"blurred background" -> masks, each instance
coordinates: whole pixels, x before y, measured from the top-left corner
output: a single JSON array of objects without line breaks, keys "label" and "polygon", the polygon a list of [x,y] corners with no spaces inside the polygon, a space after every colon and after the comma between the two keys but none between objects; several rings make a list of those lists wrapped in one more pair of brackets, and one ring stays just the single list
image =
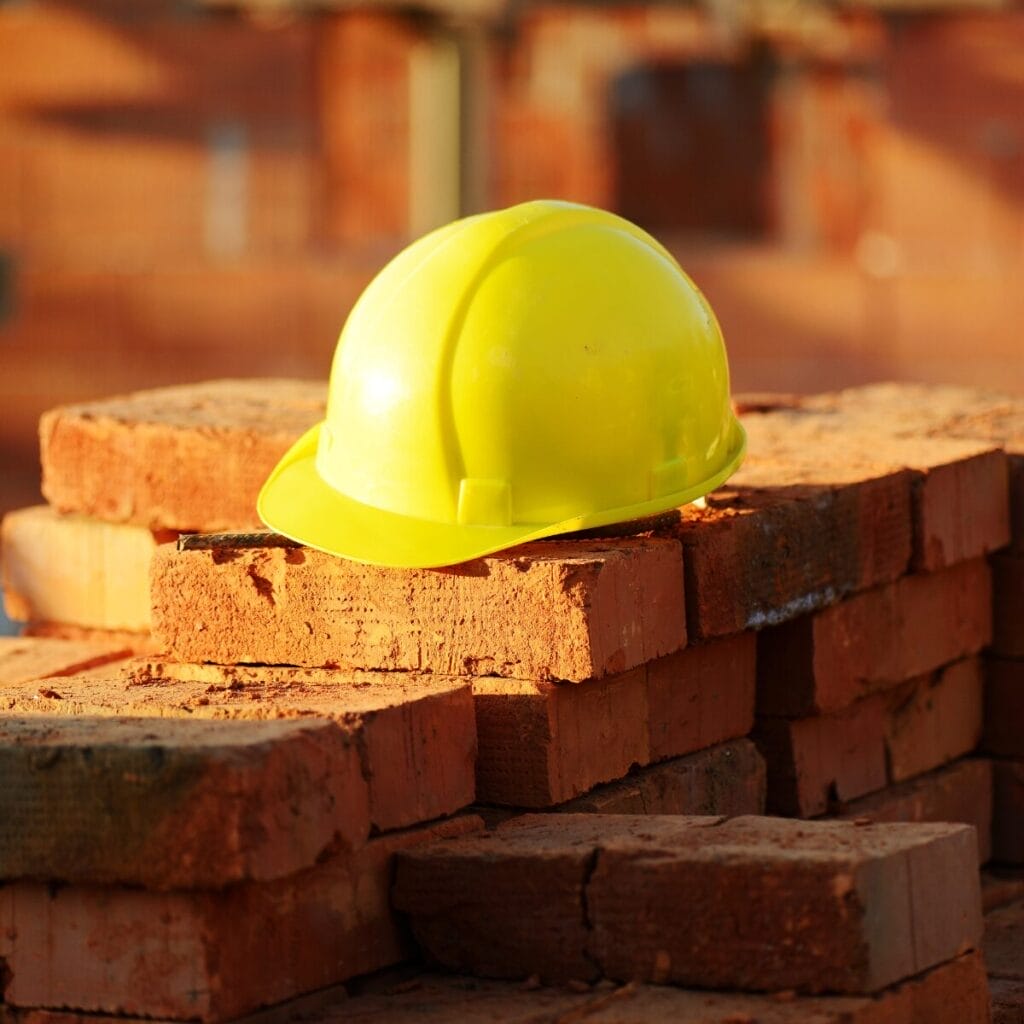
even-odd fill
[{"label": "blurred background", "polygon": [[232,4],[200,0],[0,0],[0,512],[38,500],[37,419],[48,406],[140,388],[224,376],[284,375],[326,379],[337,333],[355,296],[384,261],[412,237],[460,215],[540,196],[568,198],[617,210],[663,238],[709,297],[725,330],[736,390],[809,391],[890,378],[961,382],[1024,393],[1024,8],[1001,0],[634,0],[578,2],[535,0],[257,0]]}]

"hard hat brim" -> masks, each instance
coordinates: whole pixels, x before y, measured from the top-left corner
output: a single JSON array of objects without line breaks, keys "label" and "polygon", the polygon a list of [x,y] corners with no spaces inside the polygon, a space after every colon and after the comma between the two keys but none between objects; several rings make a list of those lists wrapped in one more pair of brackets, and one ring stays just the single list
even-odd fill
[{"label": "hard hat brim", "polygon": [[621,508],[585,514],[552,524],[515,524],[507,527],[473,526],[433,522],[398,514],[361,503],[326,485],[315,467],[321,423],[307,431],[283,457],[262,488],[257,501],[257,513],[268,528],[299,543],[358,562],[397,568],[437,568],[457,564],[531,541],[565,533],[643,518],[687,503],[715,489],[737,469],[745,454],[746,436],[741,424],[735,423],[734,446],[721,469],[711,477],[680,492]]}]

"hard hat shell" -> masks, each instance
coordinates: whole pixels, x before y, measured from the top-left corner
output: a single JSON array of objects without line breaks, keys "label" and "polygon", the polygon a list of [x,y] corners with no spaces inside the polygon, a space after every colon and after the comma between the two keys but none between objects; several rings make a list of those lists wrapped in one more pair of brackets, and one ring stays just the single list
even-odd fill
[{"label": "hard hat shell", "polygon": [[564,202],[536,201],[454,222],[416,241],[391,261],[360,295],[341,333],[332,366],[325,420],[298,440],[271,474],[258,497],[258,514],[271,529],[311,546],[358,561],[398,567],[432,567],[453,564],[540,537],[642,517],[684,504],[714,489],[738,467],[744,453],[745,433],[731,410],[727,359],[718,323],[705,299],[667,251],[642,229],[606,211]]}]

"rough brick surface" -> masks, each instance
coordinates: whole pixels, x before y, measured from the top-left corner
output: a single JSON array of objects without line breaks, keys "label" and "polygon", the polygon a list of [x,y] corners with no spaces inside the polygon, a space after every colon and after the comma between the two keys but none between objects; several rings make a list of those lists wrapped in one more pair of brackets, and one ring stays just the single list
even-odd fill
[{"label": "rough brick surface", "polygon": [[545,808],[572,798],[597,785],[624,776],[633,765],[647,765],[651,761],[648,731],[647,670],[644,666],[620,675],[575,685],[487,677],[473,680],[479,750],[477,765],[477,798],[483,802],[523,808]]},{"label": "rough brick surface", "polygon": [[796,716],[839,710],[862,696],[906,680],[983,649],[992,636],[991,578],[986,562],[977,559],[935,572],[904,577],[892,584],[867,591],[824,610],[764,631],[758,637],[758,714]]},{"label": "rough brick surface", "polygon": [[[910,566],[929,570],[977,557],[1005,545],[1010,539],[1007,460],[995,437],[921,437],[913,431],[890,429],[891,412],[854,413],[838,406],[834,396],[825,396],[824,404],[797,400],[768,413],[749,412],[743,419],[749,435],[748,460],[725,489],[707,498],[707,510],[688,510],[678,531],[686,548],[689,631],[695,639],[777,623],[825,606],[856,591],[896,579]],[[1024,471],[1018,484],[1024,496]]]},{"label": "rough brick surface", "polygon": [[1010,539],[1009,494],[1009,464],[1004,452],[992,449],[973,453],[955,461],[926,468],[915,482],[914,494],[915,522],[915,547],[912,565],[917,571],[931,571],[994,551],[1006,545]]},{"label": "rough brick surface", "polygon": [[522,808],[542,808],[571,799],[600,784],[623,777],[632,766],[686,754],[748,733],[753,721],[754,687],[754,637],[748,633],[723,641],[689,648],[619,675],[578,684],[541,682],[490,677],[473,680],[479,742],[477,794],[480,801]]},{"label": "rough brick surface", "polygon": [[1024,758],[1024,659],[1010,659],[990,656],[986,661],[984,731],[983,746],[987,752],[1000,756],[1014,758]]},{"label": "rough brick surface", "polygon": [[1022,431],[1013,454],[1009,455],[1008,460],[1010,476],[1010,502],[1011,548],[1019,554],[1024,554],[1024,425],[1022,425]]},{"label": "rough brick surface", "polygon": [[1024,553],[1000,553],[992,558],[994,632],[992,648],[995,653],[1010,657],[1024,658]]},{"label": "rough brick surface", "polygon": [[53,887],[35,883],[14,883],[0,889],[0,960],[6,960],[9,977],[5,1001],[16,1007],[65,1008],[109,1014],[146,1016],[175,1020],[226,1021],[259,1007],[397,963],[408,953],[403,934],[389,907],[388,894],[394,852],[444,835],[460,835],[480,827],[479,819],[469,817],[375,838],[354,853],[340,851],[307,870],[277,881],[236,885],[220,892],[171,892],[79,886]]},{"label": "rough brick surface", "polygon": [[898,430],[891,411],[876,408],[873,415],[844,407],[842,401],[826,395],[793,406],[744,419],[752,444],[802,460],[817,459],[826,466],[870,459],[877,464],[908,468],[912,473],[913,552],[912,565],[916,570],[928,571],[980,556],[1004,546],[1010,540],[1009,465],[1001,443],[992,439]]},{"label": "rough brick surface", "polygon": [[742,633],[714,642],[694,645],[677,654],[650,662],[647,666],[647,698],[651,759],[655,761],[701,749],[722,741],[747,734],[753,725],[756,677],[756,641],[751,633]]},{"label": "rough brick surface", "polygon": [[706,508],[687,507],[677,531],[685,550],[688,629],[692,638],[706,639],[780,622],[827,605],[851,593],[895,579],[906,571],[911,552],[910,475],[905,472],[867,471],[848,481],[801,483],[801,476],[783,465],[774,473],[775,485],[737,486],[733,483],[706,498]]},{"label": "rough brick surface", "polygon": [[968,659],[890,690],[863,699],[841,711],[797,719],[759,718],[754,737],[768,765],[768,812],[802,817],[820,815],[856,798],[937,767],[972,750],[982,735],[983,679],[979,659]]},{"label": "rough brick surface", "polygon": [[883,383],[800,400],[810,409],[829,411],[841,409],[845,417],[859,417],[861,421],[876,430],[879,425],[899,437],[925,436],[976,439],[1001,446],[1009,455],[1010,477],[1010,516],[1013,545],[1024,552],[1024,398],[963,387],[899,383]]},{"label": "rough brick surface", "polygon": [[91,628],[147,632],[150,627],[149,565],[159,539],[147,528],[124,524],[113,524],[77,515],[62,516],[48,506],[35,506],[6,514],[0,530],[0,559],[3,569],[4,607],[11,620],[64,623]]},{"label": "rough brick surface", "polygon": [[324,415],[326,391],[324,384],[289,380],[254,379],[217,381],[139,392],[106,400],[61,407],[45,413],[40,422],[43,495],[55,508],[107,520],[182,531],[257,528],[255,497],[267,476],[290,445]]},{"label": "rough brick surface", "polygon": [[20,638],[0,637],[0,686],[13,686],[22,687],[34,681],[53,676],[67,676],[93,667],[105,665],[128,657],[133,653],[120,643],[69,640],[57,638],[27,637]]},{"label": "rough brick surface", "polygon": [[601,786],[554,809],[564,813],[724,815],[763,814],[765,805],[766,771],[764,761],[752,742],[745,739],[738,739],[637,771],[622,780]]},{"label": "rough brick surface", "polygon": [[895,782],[903,781],[969,752],[977,746],[982,736],[984,699],[984,677],[981,659],[974,658],[953,664],[930,676],[907,684],[883,695],[887,708],[885,716],[885,736],[890,778]]},{"label": "rough brick surface", "polygon": [[686,642],[680,545],[670,540],[570,541],[541,542],[444,570],[398,570],[361,565],[266,536],[248,540],[235,536],[190,541],[186,550],[158,550],[153,567],[153,633],[182,661],[291,664],[579,681],[623,671],[682,648]]},{"label": "rough brick surface", "polygon": [[885,758],[884,707],[880,700],[867,698],[840,712],[793,720],[768,718],[759,720],[753,737],[767,764],[767,808],[769,813],[806,817],[823,814],[853,799],[883,788],[888,781]]},{"label": "rough brick surface", "polygon": [[0,724],[0,879],[31,879],[78,883],[139,885],[156,888],[216,888],[241,880],[277,878],[306,868],[337,843],[358,848],[370,832],[368,794],[353,733],[330,721],[225,722],[77,717],[56,719],[38,715],[27,718],[4,716]]},{"label": "rough brick surface", "polygon": [[668,816],[534,815],[514,819],[492,832],[400,854],[393,897],[397,907],[410,915],[414,932],[428,953],[446,967],[500,977],[537,975],[550,979],[610,977],[720,988],[855,992],[872,992],[945,961],[978,944],[982,933],[974,830],[961,825],[895,825],[859,827],[845,822],[803,822],[751,817],[729,819]]},{"label": "rough brick surface", "polygon": [[335,720],[354,736],[363,775],[369,784],[370,819],[375,828],[387,831],[454,812],[474,800],[476,732],[471,690],[466,680],[399,673],[390,674],[348,673],[326,670],[181,664],[164,661],[139,659],[65,681],[53,680],[44,683],[49,695],[41,695],[36,687],[0,686],[0,712],[22,714],[155,717],[238,720],[322,718]]},{"label": "rough brick surface", "polygon": [[992,808],[992,764],[987,759],[964,759],[950,765],[852,801],[836,817],[861,822],[957,822],[973,825],[977,834],[979,863],[986,863],[991,855]]},{"label": "rough brick surface", "polygon": [[994,759],[993,767],[993,859],[998,862],[1017,865],[1024,864],[1024,760],[1012,760]]}]

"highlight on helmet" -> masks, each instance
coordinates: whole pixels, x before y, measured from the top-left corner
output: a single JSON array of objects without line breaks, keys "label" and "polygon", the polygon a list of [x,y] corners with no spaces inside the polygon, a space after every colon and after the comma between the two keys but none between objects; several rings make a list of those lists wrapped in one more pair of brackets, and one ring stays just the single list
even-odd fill
[{"label": "highlight on helmet", "polygon": [[603,210],[544,199],[456,221],[414,242],[384,267],[359,298],[341,332],[332,365],[325,419],[295,443],[266,481],[258,500],[258,513],[269,528],[313,547],[359,561],[397,567],[433,567],[454,564],[530,540],[644,517],[690,502],[719,486],[742,462],[746,437],[731,408],[727,358],[720,328],[706,300],[664,247],[634,224]]}]

